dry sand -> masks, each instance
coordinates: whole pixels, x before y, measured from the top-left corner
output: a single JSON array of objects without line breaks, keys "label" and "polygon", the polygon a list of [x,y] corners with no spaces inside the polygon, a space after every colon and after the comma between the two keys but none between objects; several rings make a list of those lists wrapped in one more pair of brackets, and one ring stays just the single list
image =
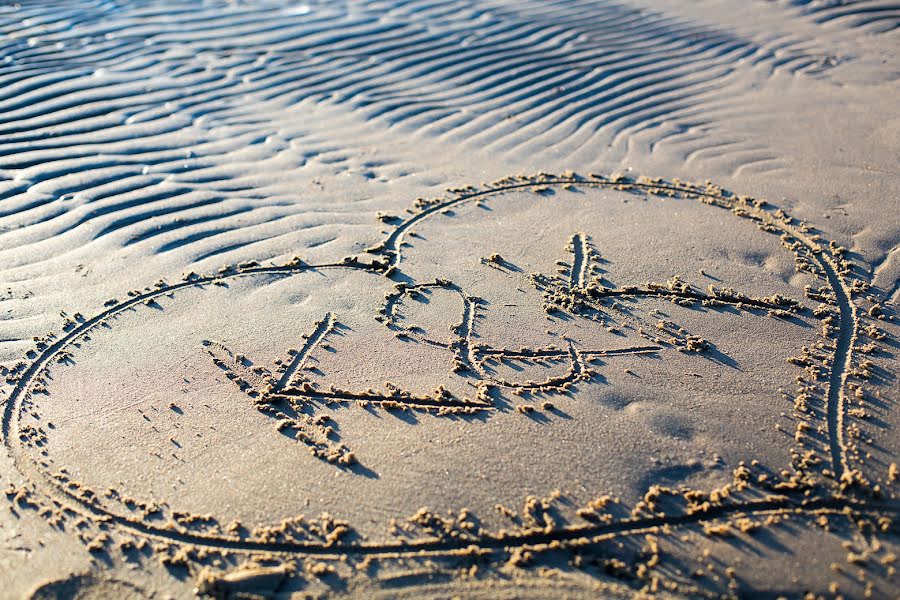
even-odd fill
[{"label": "dry sand", "polygon": [[705,597],[896,597],[899,505],[896,311],[900,300],[900,8],[888,1],[531,1],[235,2],[30,2],[0,6],[0,351],[5,452],[0,455],[0,598],[365,597],[406,598]]}]

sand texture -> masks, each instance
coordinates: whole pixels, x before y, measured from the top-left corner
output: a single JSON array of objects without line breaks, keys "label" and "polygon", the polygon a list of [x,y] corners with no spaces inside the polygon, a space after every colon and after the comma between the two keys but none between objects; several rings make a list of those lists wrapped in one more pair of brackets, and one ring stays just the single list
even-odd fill
[{"label": "sand texture", "polygon": [[897,597],[900,501],[898,376],[900,270],[900,6],[886,0],[378,1],[127,1],[20,2],[0,6],[0,438],[0,598],[476,598]]}]

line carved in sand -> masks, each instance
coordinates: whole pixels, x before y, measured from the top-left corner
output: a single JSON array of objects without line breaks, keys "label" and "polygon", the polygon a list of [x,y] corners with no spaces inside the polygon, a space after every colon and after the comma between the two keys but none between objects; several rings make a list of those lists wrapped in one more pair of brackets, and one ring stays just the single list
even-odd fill
[{"label": "line carved in sand", "polygon": [[[859,471],[849,465],[846,426],[849,379],[860,377],[853,352],[862,328],[874,341],[880,338],[874,323],[864,328],[852,297],[867,287],[852,275],[853,268],[838,245],[825,245],[810,228],[761,202],[734,196],[712,185],[700,186],[655,180],[632,181],[618,178],[544,175],[508,178],[482,189],[462,188],[446,198],[418,202],[414,215],[397,225],[382,243],[367,250],[369,257],[355,256],[336,263],[308,265],[297,259],[288,264],[263,266],[250,262],[206,276],[190,274],[182,281],[136,292],[123,302],[114,301],[92,318],[81,318],[67,326],[62,335],[40,340],[37,357],[16,367],[7,379],[13,386],[4,403],[3,438],[21,472],[34,487],[33,496],[16,494],[20,503],[30,497],[47,497],[95,520],[147,538],[225,550],[297,555],[439,553],[455,552],[473,546],[494,550],[552,542],[593,543],[611,536],[632,534],[653,527],[685,525],[741,514],[776,512],[812,514],[830,511],[880,515],[898,513],[897,505],[873,502],[868,495],[847,496],[855,487],[868,485]],[[536,193],[569,186],[605,187],[640,194],[685,198],[722,208],[755,222],[760,229],[781,236],[783,244],[796,255],[797,268],[815,274],[826,286],[806,291],[809,298],[822,298],[823,336],[830,341],[823,358],[809,352],[796,359],[798,365],[828,381],[825,416],[830,468],[822,471],[837,483],[830,489],[798,476],[779,484],[780,497],[747,502],[711,501],[707,509],[686,514],[627,520],[587,527],[565,527],[538,533],[470,540],[388,544],[336,544],[332,542],[271,543],[157,527],[152,522],[111,512],[59,475],[50,473],[46,461],[33,455],[28,442],[30,433],[19,426],[19,417],[46,388],[49,366],[66,360],[76,342],[123,313],[180,290],[261,274],[286,277],[312,269],[349,269],[392,278],[402,270],[402,241],[415,224],[443,210],[511,190],[532,190]],[[256,367],[216,341],[205,340],[205,350],[243,387],[261,398],[261,406],[305,436],[313,452],[339,464],[352,462],[352,453],[329,436],[323,422],[298,410],[310,401],[395,403],[418,409],[494,411],[489,395],[466,401],[448,398],[433,399],[405,394],[384,395],[348,390],[316,390],[298,374],[318,345],[339,325],[339,315],[329,313],[316,325],[300,351],[292,353],[279,374]],[[571,239],[573,262],[567,278],[543,276],[532,278],[529,283],[544,293],[549,308],[600,313],[606,300],[627,297],[659,297],[675,302],[723,303],[749,310],[763,310],[778,318],[790,318],[798,304],[786,298],[751,298],[729,289],[696,290],[676,279],[666,283],[616,288],[590,286],[591,249],[586,235],[578,233]],[[471,370],[500,388],[536,385],[494,378],[484,367],[485,360],[517,358],[567,360],[571,366],[566,376],[537,384],[559,388],[585,375],[591,357],[659,352],[660,345],[648,344],[612,349],[551,348],[511,350],[481,346],[473,342],[479,302],[450,282],[398,285],[383,307],[384,325],[400,331],[395,308],[405,295],[428,287],[456,293],[462,304],[461,319],[448,343],[431,339],[409,330],[402,333],[452,351],[454,369]],[[688,351],[703,349],[697,340],[665,322],[658,328],[669,337],[669,344]],[[814,451],[798,461],[800,474],[817,464]],[[273,405],[281,402],[293,409],[293,415]],[[508,268],[502,261],[490,260],[498,268]],[[836,316],[829,312],[828,305],[838,308]]]}]

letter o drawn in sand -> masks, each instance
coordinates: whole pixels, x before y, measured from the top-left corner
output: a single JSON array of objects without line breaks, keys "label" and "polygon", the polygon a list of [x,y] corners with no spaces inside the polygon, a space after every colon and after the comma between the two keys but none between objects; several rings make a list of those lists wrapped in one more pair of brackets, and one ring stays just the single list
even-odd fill
[{"label": "letter o drawn in sand", "polygon": [[[634,518],[590,525],[561,522],[502,537],[488,533],[499,521],[493,506],[554,489],[569,490],[576,504],[608,492],[634,504],[655,482],[686,483],[711,488],[732,481],[731,468],[754,459],[776,471],[792,465],[811,477],[839,479],[848,469],[843,437],[845,378],[852,361],[857,315],[841,254],[802,223],[763,203],[734,196],[713,186],[615,178],[545,175],[513,178],[417,203],[405,218],[383,217],[387,237],[363,254],[327,264],[239,265],[142,290],[69,327],[17,373],[4,413],[4,439],[39,503],[145,539],[230,551],[318,554],[448,551],[473,545],[491,548],[638,531],[650,522]],[[424,504],[440,512],[465,507],[481,518],[484,528],[434,540],[388,536],[389,521],[410,516]],[[818,384],[797,422],[808,423],[803,439],[771,427],[799,373]],[[774,510],[794,505],[788,492],[780,498],[716,510]],[[812,500],[828,507],[836,500],[826,494]],[[688,515],[655,523],[697,520]]]}]

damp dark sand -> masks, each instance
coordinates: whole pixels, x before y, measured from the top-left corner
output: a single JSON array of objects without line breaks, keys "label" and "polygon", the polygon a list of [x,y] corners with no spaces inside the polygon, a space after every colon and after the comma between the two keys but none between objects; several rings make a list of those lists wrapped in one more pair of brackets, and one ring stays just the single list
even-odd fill
[{"label": "damp dark sand", "polygon": [[0,511],[0,596],[13,598],[382,596],[389,597],[803,596],[888,597],[897,589],[897,382],[898,221],[897,8],[883,2],[831,3],[454,3],[275,3],[171,6],[154,3],[9,6],[0,10],[5,59],[0,68],[0,222],[4,451],[0,465],[6,508]]}]

